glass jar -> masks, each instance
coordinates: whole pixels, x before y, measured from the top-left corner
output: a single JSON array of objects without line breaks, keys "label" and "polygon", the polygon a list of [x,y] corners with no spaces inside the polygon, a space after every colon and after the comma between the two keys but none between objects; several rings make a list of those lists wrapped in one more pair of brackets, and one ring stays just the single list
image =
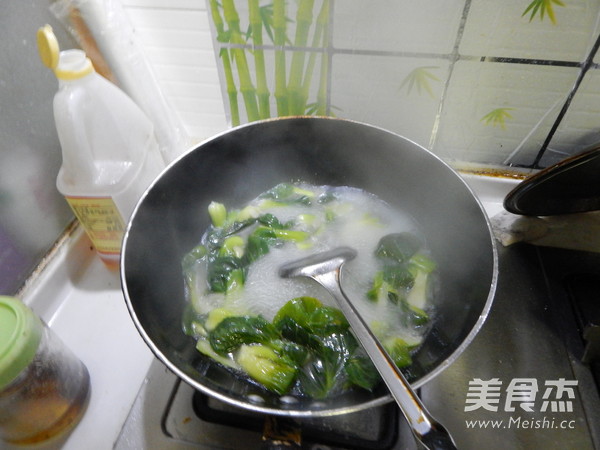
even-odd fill
[{"label": "glass jar", "polygon": [[90,392],[89,374],[85,366],[63,343],[56,334],[17,298],[0,296],[0,439],[13,444],[25,445],[43,442],[60,435],[69,430],[78,422],[86,408]]}]

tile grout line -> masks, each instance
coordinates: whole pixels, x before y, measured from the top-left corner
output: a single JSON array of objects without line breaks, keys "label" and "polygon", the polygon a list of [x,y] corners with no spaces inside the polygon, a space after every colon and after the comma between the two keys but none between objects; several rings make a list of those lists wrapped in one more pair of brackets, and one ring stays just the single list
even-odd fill
[{"label": "tile grout line", "polygon": [[443,91],[439,101],[434,122],[430,136],[429,148],[432,152],[437,140],[442,113],[444,107],[445,101],[456,62],[460,59],[459,47],[463,36],[466,23],[469,13],[471,5],[471,0],[466,0],[463,9],[462,15],[452,53],[450,56],[450,63],[447,77],[445,81]]},{"label": "tile grout line", "polygon": [[598,36],[586,59],[582,65],[578,76],[573,87],[571,89],[568,96],[550,130],[545,140],[531,165],[531,168],[540,168],[539,163],[545,153],[557,130],[560,124],[564,118],[569,108],[572,101],[589,69],[594,65],[593,60],[600,46],[600,33]]}]

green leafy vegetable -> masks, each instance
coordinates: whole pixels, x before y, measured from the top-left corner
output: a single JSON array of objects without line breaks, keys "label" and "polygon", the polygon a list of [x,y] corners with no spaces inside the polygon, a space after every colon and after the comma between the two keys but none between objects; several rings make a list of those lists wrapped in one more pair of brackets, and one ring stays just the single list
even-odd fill
[{"label": "green leafy vegetable", "polygon": [[380,376],[370,359],[366,356],[358,355],[349,358],[345,365],[345,369],[348,377],[348,381],[352,384],[367,390],[372,391],[375,386],[380,382]]},{"label": "green leafy vegetable", "polygon": [[315,197],[315,193],[309,190],[301,188],[289,183],[281,183],[260,196],[263,199],[269,199],[275,202],[283,204],[290,204],[299,203],[309,205],[312,203],[312,199]]},{"label": "green leafy vegetable", "polygon": [[225,222],[227,216],[227,212],[225,206],[221,203],[213,201],[209,204],[208,209],[209,214],[211,218],[212,222],[215,227],[221,227]]},{"label": "green leafy vegetable", "polygon": [[207,255],[208,251],[205,246],[200,244],[187,253],[182,261],[182,266],[185,271],[189,270],[197,261],[203,258]]},{"label": "green leafy vegetable", "polygon": [[314,358],[303,370],[299,375],[300,389],[304,394],[316,399],[322,399],[340,392],[343,388],[345,384],[344,368],[343,359],[332,354]]},{"label": "green leafy vegetable", "polygon": [[320,336],[324,336],[332,332],[342,332],[348,330],[349,326],[347,320],[343,314],[339,309],[322,305],[320,301],[311,297],[298,297],[287,302],[276,314],[273,321],[277,325],[286,318],[291,318],[300,326],[310,330]]},{"label": "green leafy vegetable", "polygon": [[397,367],[400,368],[406,367],[412,364],[412,358],[410,353],[410,349],[408,345],[403,339],[399,338],[392,338],[383,343],[384,348],[388,354],[392,359]]},{"label": "green leafy vegetable", "polygon": [[410,258],[422,245],[421,241],[413,234],[408,232],[403,232],[401,233],[397,233],[389,234],[381,238],[375,251],[376,256],[382,259],[389,259],[401,263],[407,262]]},{"label": "green leafy vegetable", "polygon": [[245,245],[244,241],[241,237],[236,235],[228,237],[223,241],[223,244],[219,251],[219,256],[230,256],[238,258],[242,257],[244,253],[244,249]]},{"label": "green leafy vegetable", "polygon": [[285,229],[289,229],[294,224],[290,223],[282,224],[276,216],[270,213],[258,217],[258,222],[264,225],[273,229],[277,229],[281,230]]},{"label": "green leafy vegetable", "polygon": [[259,316],[236,316],[224,318],[209,334],[209,341],[214,351],[219,354],[224,355],[232,352],[237,349],[243,344],[260,343],[265,344],[279,337],[277,330],[270,322]]},{"label": "green leafy vegetable", "polygon": [[418,253],[413,255],[409,261],[409,270],[417,271],[421,271],[427,273],[432,273],[436,268],[436,263],[429,257],[423,254]]},{"label": "green leafy vegetable", "polygon": [[408,327],[416,327],[424,325],[429,321],[429,317],[427,313],[422,309],[409,303],[406,299],[401,299],[398,303],[400,316],[399,319],[400,323]]},{"label": "green leafy vegetable", "polygon": [[212,292],[227,292],[228,288],[234,280],[237,282],[243,282],[245,265],[242,259],[233,256],[218,256],[210,264],[208,268],[208,284]]},{"label": "green leafy vegetable", "polygon": [[237,315],[237,314],[230,310],[225,308],[215,308],[209,312],[204,323],[205,328],[208,332],[212,331],[225,319],[229,317],[233,317]]},{"label": "green leafy vegetable", "polygon": [[269,239],[268,239],[256,234],[248,236],[248,239],[245,251],[245,260],[248,265],[250,264],[269,252],[269,247],[270,243]]},{"label": "green leafy vegetable", "polygon": [[346,362],[355,351],[359,348],[356,340],[348,329],[344,332],[335,332],[322,336],[320,348],[314,353],[314,357],[301,373],[299,378],[300,384],[300,389],[306,394],[318,399],[321,399],[338,393],[343,390],[348,383],[348,377],[345,368]]},{"label": "green leafy vegetable", "polygon": [[[372,390],[379,381],[379,375],[354,336],[344,315],[338,308],[325,305],[317,298],[306,296],[293,298],[281,306],[271,321],[249,311],[253,309],[241,294],[253,264],[267,254],[279,252],[292,245],[299,251],[318,242],[320,234],[350,232],[377,233],[378,245],[373,250],[376,266],[369,273],[374,274],[367,296],[384,315],[379,314],[371,327],[399,367],[409,368],[417,339],[408,344],[401,336],[410,336],[416,330],[418,335],[429,321],[427,300],[431,290],[430,285],[436,265],[416,233],[404,232],[383,235],[381,230],[390,226],[381,210],[359,209],[353,199],[342,196],[336,188],[308,188],[282,182],[241,209],[229,209],[217,202],[211,202],[208,211],[213,224],[205,233],[200,244],[193,249],[181,260],[190,304],[183,316],[184,333],[194,337],[198,351],[226,366],[243,372],[266,388],[277,393],[298,392],[318,399],[336,395],[350,387]],[[370,283],[366,278],[360,283]]]},{"label": "green leafy vegetable", "polygon": [[314,311],[323,306],[319,300],[312,297],[298,297],[289,301],[281,307],[274,317],[273,321],[276,325],[286,317],[293,319],[298,325],[305,327],[309,327],[310,317]]},{"label": "green leafy vegetable", "polygon": [[331,333],[338,332],[338,333],[347,331],[349,328],[349,323],[343,314],[339,309],[327,306],[324,306],[317,308],[312,312],[308,318],[308,327],[315,333],[323,336]]},{"label": "green leafy vegetable", "polygon": [[293,317],[286,316],[279,319],[274,323],[283,338],[303,346],[308,349],[316,351],[320,349],[322,345],[320,339],[306,326],[300,325]]},{"label": "green leafy vegetable", "polygon": [[289,390],[297,375],[298,369],[292,361],[278,354],[272,349],[264,345],[242,345],[239,350],[236,361],[245,372],[252,378],[260,383],[268,389],[279,394],[284,394]]}]

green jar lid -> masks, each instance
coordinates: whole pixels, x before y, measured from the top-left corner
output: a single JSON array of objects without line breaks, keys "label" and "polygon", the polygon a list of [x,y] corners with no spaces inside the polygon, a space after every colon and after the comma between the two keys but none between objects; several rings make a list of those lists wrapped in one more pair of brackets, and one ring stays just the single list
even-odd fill
[{"label": "green jar lid", "polygon": [[13,297],[0,296],[0,391],[10,384],[32,361],[36,353],[42,334],[43,326],[41,320],[21,301]]}]

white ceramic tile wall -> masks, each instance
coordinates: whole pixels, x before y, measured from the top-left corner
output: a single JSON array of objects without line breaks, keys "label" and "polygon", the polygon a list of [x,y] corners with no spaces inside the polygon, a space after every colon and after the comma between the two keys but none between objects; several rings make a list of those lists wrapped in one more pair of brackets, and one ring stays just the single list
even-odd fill
[{"label": "white ceramic tile wall", "polygon": [[463,55],[514,57],[578,62],[584,59],[595,38],[590,33],[597,25],[600,3],[596,1],[578,0],[564,1],[565,7],[554,5],[556,24],[551,23],[547,15],[543,21],[537,17],[530,22],[529,15],[521,17],[530,0],[521,1],[509,0],[502,1],[472,0],[460,50]]},{"label": "white ceramic tile wall", "polygon": [[[333,57],[332,77],[337,81],[332,84],[332,103],[336,114],[369,123],[373,123],[401,134],[424,146],[428,146],[432,128],[435,123],[439,100],[443,89],[441,81],[430,83],[431,95],[423,89],[420,93],[417,88],[409,89],[407,85],[402,86],[402,81],[406,79],[412,69],[418,67],[427,67],[428,72],[442,80],[448,71],[449,62],[445,60],[428,58],[376,56],[370,55],[353,55],[341,54]],[[385,73],[386,77],[376,83],[372,82],[380,77],[380,73]],[[377,105],[377,108],[371,108],[366,105]],[[343,94],[353,92],[351,96]],[[350,73],[354,76],[343,76]]]},{"label": "white ceramic tile wall", "polygon": [[[454,69],[453,80],[449,87],[435,147],[441,156],[463,160],[473,159],[501,165],[512,151],[522,146],[524,153],[529,154],[540,148],[551,125],[556,118],[570,88],[576,79],[578,71],[574,68],[543,66],[535,67],[535,76],[532,76],[531,66],[523,64],[482,63],[475,61],[458,61]],[[485,126],[481,120],[488,112],[497,108],[510,108],[510,117],[506,118],[504,126]]]},{"label": "white ceramic tile wall", "polygon": [[[330,97],[333,114],[379,125],[404,135],[451,161],[472,161],[484,164],[501,165],[507,164],[530,165],[542,147],[548,147],[541,164],[547,165],[579,151],[600,139],[600,78],[597,64],[593,64],[580,86],[576,83],[583,64],[599,36],[600,4],[597,0],[564,0],[564,6],[552,2],[555,21],[546,10],[545,17],[522,15],[531,0],[445,0],[379,0],[375,3],[356,0],[333,1],[334,14],[332,23]],[[228,110],[221,94],[205,0],[122,0],[156,71],[160,83],[170,101],[177,109],[191,135],[203,138],[227,128],[224,116]],[[294,36],[296,2],[288,2],[288,36]],[[244,31],[247,26],[247,0],[236,0]],[[576,92],[565,115],[560,112],[575,86]],[[314,10],[315,17],[323,0],[316,0]],[[268,61],[272,59],[272,50],[264,49]],[[254,70],[251,54],[248,50],[250,69]],[[268,83],[273,84],[272,69],[268,74]],[[484,118],[495,111],[495,121]],[[265,45],[272,44],[265,34]]]}]

